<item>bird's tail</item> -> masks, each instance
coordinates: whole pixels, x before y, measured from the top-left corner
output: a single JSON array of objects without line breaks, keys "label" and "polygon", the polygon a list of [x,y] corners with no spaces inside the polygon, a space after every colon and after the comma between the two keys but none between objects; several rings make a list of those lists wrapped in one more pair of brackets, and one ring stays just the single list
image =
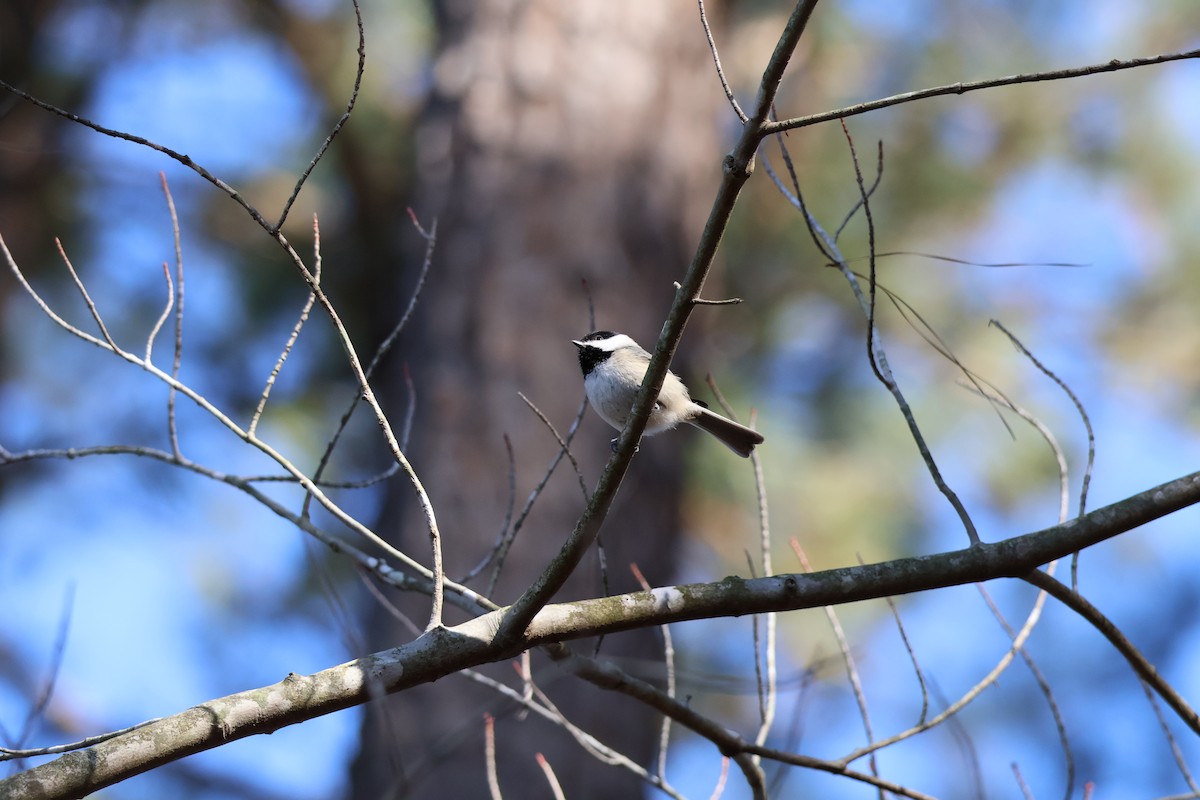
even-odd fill
[{"label": "bird's tail", "polygon": [[701,408],[701,413],[689,422],[710,433],[741,457],[749,457],[755,446],[763,442],[764,438],[760,433],[724,417],[710,410],[701,402],[695,401]]}]

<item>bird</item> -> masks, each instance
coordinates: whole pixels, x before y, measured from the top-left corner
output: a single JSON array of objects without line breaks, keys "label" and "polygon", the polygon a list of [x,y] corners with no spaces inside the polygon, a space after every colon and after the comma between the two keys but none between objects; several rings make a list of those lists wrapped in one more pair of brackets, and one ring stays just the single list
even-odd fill
[{"label": "bird", "polygon": [[[634,401],[650,362],[651,355],[626,334],[599,329],[571,342],[578,348],[578,356],[588,400],[598,415],[613,428],[622,431],[631,412]],[[643,435],[652,435],[675,428],[679,423],[688,423],[711,434],[740,457],[749,457],[756,446],[765,440],[761,434],[710,410],[703,402],[693,400],[683,382],[673,373],[667,372],[658,397],[652,409]],[[612,440],[615,449],[617,439]]]}]

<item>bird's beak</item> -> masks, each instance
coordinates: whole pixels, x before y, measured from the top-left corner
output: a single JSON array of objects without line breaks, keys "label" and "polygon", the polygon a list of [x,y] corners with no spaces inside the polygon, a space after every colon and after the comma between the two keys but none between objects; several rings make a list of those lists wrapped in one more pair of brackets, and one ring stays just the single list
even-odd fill
[{"label": "bird's beak", "polygon": [[582,349],[585,345],[580,341],[576,340],[572,340],[571,344],[574,344],[577,348]]}]

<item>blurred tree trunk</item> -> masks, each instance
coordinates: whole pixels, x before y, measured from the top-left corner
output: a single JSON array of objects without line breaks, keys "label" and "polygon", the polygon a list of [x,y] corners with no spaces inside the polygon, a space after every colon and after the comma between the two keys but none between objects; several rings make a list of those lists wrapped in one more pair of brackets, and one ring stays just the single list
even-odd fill
[{"label": "blurred tree trunk", "polygon": [[[42,262],[34,255],[45,241],[63,232],[49,229],[47,223],[55,218],[54,209],[68,203],[75,188],[71,183],[70,160],[62,157],[63,139],[71,126],[8,92],[0,92],[0,139],[4,149],[0,156],[0,221],[7,246],[27,271],[36,273]],[[40,97],[50,96],[63,105],[80,104],[92,89],[92,82],[69,74],[51,73],[36,46],[50,19],[57,13],[60,3],[52,1],[11,0],[0,4],[0,77],[10,84]],[[0,284],[0,301],[13,288],[11,281]]]},{"label": "blurred tree trunk", "polygon": [[[598,328],[620,329],[652,345],[687,262],[719,175],[722,151],[714,127],[723,102],[693,5],[678,3],[483,0],[440,3],[436,9],[440,40],[432,67],[433,95],[416,135],[414,208],[425,223],[438,219],[438,249],[417,318],[401,345],[417,386],[417,416],[411,457],[438,510],[449,575],[458,578],[488,550],[501,529],[508,500],[509,469],[503,435],[510,436],[516,460],[516,506],[518,511],[557,449],[554,439],[516,395],[523,391],[565,434],[583,394],[572,340],[589,331],[585,279],[594,298]],[[522,719],[492,693],[457,678],[371,704],[352,776],[355,797],[485,797],[482,714],[496,714],[501,788],[516,798],[548,795],[534,753],[544,753],[572,798],[639,796],[640,781],[589,756],[565,731],[534,716]],[[669,581],[678,540],[683,441],[664,437],[642,447],[603,533],[612,593],[636,588],[628,566],[635,561],[653,583]],[[571,721],[645,765],[655,752],[658,719],[636,704],[568,678],[535,654],[534,675]],[[501,603],[513,600],[558,549],[584,505],[577,482],[565,460],[518,537],[493,598]],[[377,529],[390,533],[407,551],[424,557],[429,546],[407,482],[398,482]],[[607,457],[612,432],[590,413],[573,447],[590,489]],[[662,647],[654,633],[605,640],[601,655],[659,661]],[[584,562],[559,599],[603,592],[595,555]],[[411,638],[375,605],[372,649]],[[383,388],[397,418],[406,392],[396,369]],[[376,295],[375,319],[395,319],[402,298]],[[423,624],[427,598],[400,598],[404,608]],[[497,664],[489,674],[513,684],[511,667]]]}]

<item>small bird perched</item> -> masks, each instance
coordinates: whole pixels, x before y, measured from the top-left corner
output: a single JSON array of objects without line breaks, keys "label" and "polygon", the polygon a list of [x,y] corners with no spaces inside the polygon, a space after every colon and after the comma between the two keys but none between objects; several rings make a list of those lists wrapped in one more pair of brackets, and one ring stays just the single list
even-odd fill
[{"label": "small bird perched", "polygon": [[[596,331],[572,342],[577,348],[587,397],[599,416],[617,430],[623,430],[652,356],[627,335],[608,331]],[[648,436],[676,427],[680,423],[688,423],[707,431],[740,456],[749,457],[754,447],[765,440],[761,434],[711,411],[703,403],[692,400],[686,387],[676,375],[668,371],[658,398],[651,411],[644,433]]]}]

